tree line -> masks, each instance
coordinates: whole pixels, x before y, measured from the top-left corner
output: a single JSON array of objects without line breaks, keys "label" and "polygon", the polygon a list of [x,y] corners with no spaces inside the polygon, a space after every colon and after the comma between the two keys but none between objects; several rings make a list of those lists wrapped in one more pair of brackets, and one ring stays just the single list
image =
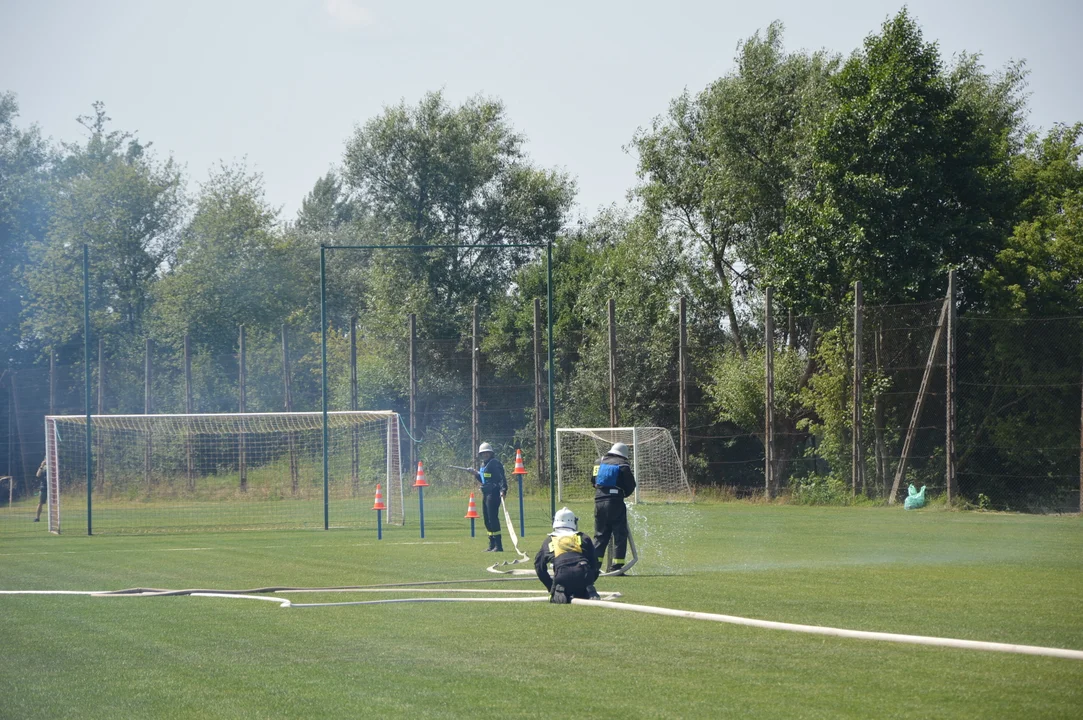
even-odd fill
[{"label": "tree line", "polygon": [[[413,313],[419,338],[462,341],[426,345],[427,388],[434,405],[470,396],[458,354],[470,331],[473,305],[480,307],[487,382],[498,387],[532,375],[533,302],[546,291],[545,253],[516,245],[553,242],[556,413],[558,425],[608,425],[606,301],[614,299],[621,325],[620,388],[622,423],[676,427],[676,299],[686,297],[694,388],[690,422],[694,427],[748,429],[760,421],[764,288],[772,287],[781,331],[779,420],[793,439],[791,458],[841,442],[849,421],[836,402],[847,368],[842,353],[855,281],[862,281],[866,306],[919,303],[944,295],[949,270],[956,270],[961,315],[1030,318],[1083,315],[1083,123],[1032,131],[1027,122],[1025,64],[989,70],[975,54],[946,58],[905,9],[873,32],[849,55],[787,50],[779,22],[740,43],[732,70],[697,93],[683,92],[627,141],[639,171],[631,202],[573,222],[576,182],[568,173],[535,165],[500,100],[478,96],[454,106],[439,92],[387,107],[347,137],[339,166],[316,181],[291,219],[267,202],[261,178],[242,163],[222,163],[191,191],[179,163],[134,133],[116,129],[101,102],[81,118],[83,140],[54,144],[19,119],[17,97],[0,93],[0,343],[8,370],[41,366],[54,351],[63,363],[78,365],[82,355],[81,245],[90,246],[92,325],[106,346],[138,368],[147,336],[175,351],[187,334],[198,358],[202,412],[233,410],[237,327],[245,325],[251,345],[272,348],[284,327],[293,328],[298,378],[293,387],[295,410],[318,405],[319,246],[404,243],[423,250],[344,252],[327,265],[333,364],[345,362],[346,335],[359,317],[362,406],[401,408],[406,394],[404,328]],[[690,468],[698,482],[726,481],[717,460],[728,452],[750,457],[762,452],[753,439],[693,444]],[[510,409],[492,421],[531,438],[532,414]],[[269,386],[248,409],[281,410],[281,391]],[[113,403],[135,406],[142,385],[126,382]]]}]

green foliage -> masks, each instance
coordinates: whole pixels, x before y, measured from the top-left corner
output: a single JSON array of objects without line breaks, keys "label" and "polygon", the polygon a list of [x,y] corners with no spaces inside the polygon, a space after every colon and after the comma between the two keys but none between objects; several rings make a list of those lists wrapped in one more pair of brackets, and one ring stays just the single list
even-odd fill
[{"label": "green foliage", "polygon": [[486,310],[491,299],[505,293],[511,273],[536,252],[516,244],[548,242],[556,235],[571,204],[575,185],[564,174],[533,168],[523,156],[523,138],[512,129],[499,102],[476,97],[455,108],[448,106],[441,93],[428,93],[417,106],[400,105],[389,108],[357,130],[346,146],[343,176],[363,207],[371,214],[377,232],[372,237],[388,243],[432,246],[432,251],[387,254],[371,267],[370,307],[401,328],[409,311],[417,312],[423,333],[441,336],[460,331],[475,300]]},{"label": "green foliage", "polygon": [[82,329],[82,245],[88,244],[93,261],[90,278],[92,317],[95,326],[103,335],[119,334],[127,340],[142,335],[150,289],[162,268],[173,260],[179,241],[178,231],[184,204],[180,172],[171,159],[161,163],[155,161],[148,149],[129,133],[107,129],[109,119],[101,103],[94,104],[94,115],[79,118],[90,134],[85,145],[66,145],[67,154],[58,171],[59,176],[46,237],[30,246],[32,265],[26,277],[31,295],[25,326],[27,332],[44,345],[65,344],[77,336]]},{"label": "green foliage", "polygon": [[1009,141],[1021,123],[1015,96],[1023,78],[1019,72],[1000,79],[982,74],[972,58],[965,57],[955,74],[944,69],[936,45],[925,41],[915,21],[904,11],[885,23],[880,34],[867,37],[862,51],[854,55],[832,79],[838,101],[816,133],[812,145],[813,192],[788,202],[786,228],[772,239],[768,277],[785,302],[805,311],[820,311],[844,304],[855,279],[864,281],[866,304],[925,300],[941,291],[948,268],[959,267],[964,291],[975,282],[974,269],[986,266],[995,254],[998,238],[1011,221]]},{"label": "green foliage", "polygon": [[672,102],[667,117],[655,119],[650,131],[637,134],[632,143],[639,155],[640,194],[646,211],[660,227],[661,235],[679,242],[689,254],[691,263],[713,276],[712,295],[729,322],[731,336],[740,354],[746,352],[736,309],[737,291],[747,291],[759,280],[768,238],[781,230],[787,198],[793,193],[804,194],[809,136],[832,101],[828,80],[835,70],[838,60],[825,54],[787,53],[782,49],[782,26],[775,22],[761,39],[758,33],[740,46],[735,69],[694,98],[685,93]]},{"label": "green foliage", "polygon": [[998,253],[993,267],[987,270],[982,279],[982,286],[990,304],[998,311],[1018,315],[1046,316],[1083,314],[1083,168],[1081,164],[1083,123],[1069,127],[1057,125],[1043,139],[1034,134],[1028,137],[1024,153],[1017,160],[1016,175],[1027,193],[1021,207],[1024,215]]},{"label": "green foliage", "polygon": [[[608,363],[609,352],[607,300],[614,298],[618,349],[617,363],[619,418],[621,425],[650,424],[675,425],[676,336],[677,320],[673,303],[685,270],[674,247],[656,240],[656,228],[644,217],[629,218],[614,212],[603,215],[555,243],[553,265],[554,293],[554,337],[558,425],[609,426]],[[532,357],[533,298],[543,299],[543,323],[546,274],[544,261],[528,264],[515,278],[514,290],[495,307],[492,320],[487,326],[483,350],[492,354],[505,372],[532,373],[526,364]]]},{"label": "green foliage", "polygon": [[801,422],[801,426],[817,438],[816,448],[810,452],[827,462],[826,472],[812,473],[813,477],[801,478],[795,482],[795,496],[806,495],[799,500],[806,503],[819,496],[830,499],[844,488],[848,497],[850,490],[852,417],[851,354],[848,349],[853,343],[852,333],[848,333],[843,325],[826,331],[817,347],[815,355],[817,371],[800,391],[800,403],[811,412],[811,416]]},{"label": "green foliage", "polygon": [[4,348],[4,358],[9,365],[30,348],[20,347],[22,302],[29,292],[25,278],[30,264],[29,247],[46,236],[48,222],[48,207],[52,191],[49,182],[50,149],[35,126],[24,129],[17,128],[18,104],[13,93],[0,93],[0,347]]}]

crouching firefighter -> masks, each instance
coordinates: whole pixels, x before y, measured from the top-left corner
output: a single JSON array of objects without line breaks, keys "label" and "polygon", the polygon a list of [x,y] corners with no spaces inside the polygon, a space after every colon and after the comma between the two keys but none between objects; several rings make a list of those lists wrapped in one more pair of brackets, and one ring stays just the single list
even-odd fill
[{"label": "crouching firefighter", "polygon": [[489,546],[485,552],[503,552],[499,516],[501,503],[507,491],[507,482],[505,472],[502,464],[495,456],[495,452],[490,443],[484,442],[479,445],[478,454],[482,466],[477,473],[477,478],[481,484],[483,499],[483,514],[484,522],[489,538]]},{"label": "crouching firefighter", "polygon": [[603,557],[611,538],[614,545],[612,571],[618,571],[624,567],[629,532],[625,499],[635,492],[636,482],[628,460],[629,449],[626,444],[618,442],[614,444],[593,469],[591,481],[595,488],[594,544],[598,557]]},{"label": "crouching firefighter", "polygon": [[[593,585],[598,576],[600,567],[598,557],[591,539],[577,529],[578,518],[566,507],[556,512],[553,524],[553,533],[546,537],[534,560],[537,576],[550,592],[550,603],[569,604],[572,598],[589,599],[600,599]],[[554,575],[549,574],[548,566],[551,562]]]}]

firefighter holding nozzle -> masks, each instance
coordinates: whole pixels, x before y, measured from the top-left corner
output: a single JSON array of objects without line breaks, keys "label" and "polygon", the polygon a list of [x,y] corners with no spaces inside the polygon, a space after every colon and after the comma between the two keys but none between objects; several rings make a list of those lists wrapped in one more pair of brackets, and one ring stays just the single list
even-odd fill
[{"label": "firefighter holding nozzle", "polygon": [[[552,533],[546,537],[534,560],[535,570],[539,579],[550,592],[550,602],[557,604],[569,604],[572,598],[589,599],[600,599],[593,585],[599,575],[600,563],[592,541],[588,536],[578,531],[578,519],[569,508],[565,507],[555,513]],[[548,568],[551,562],[554,571],[551,577]]]},{"label": "firefighter holding nozzle", "polygon": [[629,448],[625,443],[616,442],[593,469],[591,481],[595,489],[594,546],[599,557],[603,556],[612,537],[614,548],[612,571],[618,571],[624,567],[629,532],[625,499],[635,493],[636,481],[629,463]]},{"label": "firefighter holding nozzle", "polygon": [[499,516],[501,503],[507,491],[507,481],[504,468],[501,462],[496,458],[494,449],[489,442],[482,442],[478,449],[478,455],[481,462],[481,467],[476,473],[477,478],[481,484],[483,499],[483,514],[484,522],[489,538],[489,546],[486,552],[503,552]]}]

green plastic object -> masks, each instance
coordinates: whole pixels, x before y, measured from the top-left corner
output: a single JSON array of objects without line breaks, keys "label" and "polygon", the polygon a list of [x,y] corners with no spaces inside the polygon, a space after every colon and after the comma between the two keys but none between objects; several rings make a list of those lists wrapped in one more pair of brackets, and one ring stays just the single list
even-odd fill
[{"label": "green plastic object", "polygon": [[916,490],[913,484],[910,484],[908,492],[908,496],[905,500],[904,504],[904,508],[908,510],[913,509],[923,508],[926,502],[925,495],[926,488],[923,484],[920,491]]}]

